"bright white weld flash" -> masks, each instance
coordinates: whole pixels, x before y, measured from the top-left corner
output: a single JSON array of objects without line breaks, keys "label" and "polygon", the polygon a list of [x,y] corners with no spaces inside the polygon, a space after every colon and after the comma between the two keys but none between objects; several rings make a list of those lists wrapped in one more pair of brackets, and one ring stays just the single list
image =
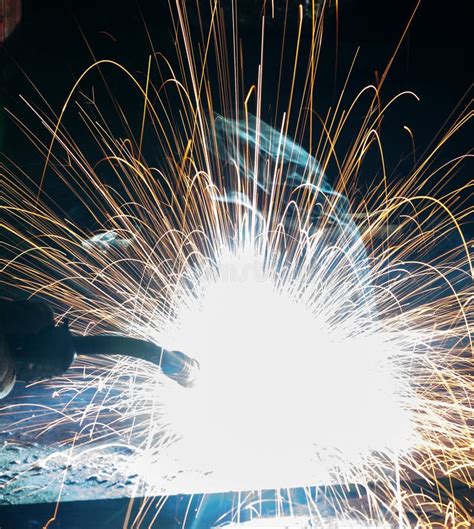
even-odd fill
[{"label": "bright white weld flash", "polygon": [[[200,362],[200,371],[196,385],[191,390],[174,387],[158,396],[172,430],[182,438],[168,450],[166,457],[179,462],[179,468],[198,470],[201,490],[203,475],[212,475],[213,489],[230,490],[283,487],[330,482],[333,472],[349,477],[352,467],[365,463],[373,452],[400,453],[408,449],[414,438],[411,423],[401,404],[402,378],[398,372],[396,343],[365,317],[366,328],[357,318],[342,316],[338,325],[327,321],[327,314],[315,295],[311,303],[298,299],[294,286],[283,281],[279,286],[270,272],[265,272],[262,260],[247,250],[226,253],[219,261],[218,273],[203,275],[187,299],[180,298],[181,311],[167,330],[155,339],[191,355]],[[349,295],[350,284],[340,283],[342,301]],[[166,469],[166,463],[161,452],[154,468]],[[304,292],[316,288],[315,284],[306,284]],[[185,490],[189,489],[189,475],[186,476]]]}]

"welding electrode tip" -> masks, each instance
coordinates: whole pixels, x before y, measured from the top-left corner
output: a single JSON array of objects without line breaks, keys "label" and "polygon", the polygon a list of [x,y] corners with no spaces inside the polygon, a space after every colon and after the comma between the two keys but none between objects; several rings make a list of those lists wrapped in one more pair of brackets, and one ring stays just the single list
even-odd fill
[{"label": "welding electrode tip", "polygon": [[190,387],[194,384],[199,368],[198,362],[180,351],[171,351],[163,348],[151,342],[145,340],[128,337],[106,335],[102,336],[73,337],[74,348],[77,353],[83,355],[122,355],[144,360],[160,367],[164,374],[184,387]]}]

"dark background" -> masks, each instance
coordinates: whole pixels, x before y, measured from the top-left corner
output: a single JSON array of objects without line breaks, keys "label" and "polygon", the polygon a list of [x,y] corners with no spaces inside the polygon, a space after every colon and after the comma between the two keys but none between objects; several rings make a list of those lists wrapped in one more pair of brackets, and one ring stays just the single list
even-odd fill
[{"label": "dark background", "polygon": [[[0,87],[2,104],[33,126],[35,119],[19,99],[19,94],[38,102],[33,85],[43,94],[54,111],[59,111],[74,81],[93,60],[88,45],[97,58],[114,58],[139,76],[144,74],[150,49],[145,24],[155,48],[169,56],[174,54],[167,1],[161,0],[83,2],[78,0],[50,1],[24,0],[22,23],[0,51],[2,83]],[[384,120],[383,138],[390,169],[403,175],[404,170],[396,165],[411,154],[411,141],[403,126],[408,125],[414,133],[419,155],[428,146],[472,84],[472,55],[469,2],[442,2],[423,0],[406,38],[402,45],[383,88],[384,102],[402,90],[413,90],[421,99],[420,103],[409,97],[402,99]],[[346,108],[361,88],[375,81],[386,65],[416,4],[413,0],[379,2],[375,0],[341,0],[339,12],[338,50],[336,55],[336,20],[334,8],[328,10],[321,63],[315,97],[315,108],[322,114],[334,104],[356,50],[360,46],[358,59],[347,90]],[[254,0],[241,0],[238,5],[241,12],[240,33],[244,46],[245,73],[248,84],[255,80],[260,34],[258,17],[254,14],[261,2]],[[41,158],[37,158],[28,140],[24,140],[8,118],[3,120],[3,152],[33,172],[41,166]],[[267,21],[265,69],[265,100],[274,101],[275,79],[281,48],[281,29],[276,22]],[[463,132],[450,142],[445,151],[446,157],[462,153],[471,147],[469,133]],[[290,1],[287,57],[291,55],[292,32],[296,27],[296,1]],[[145,155],[149,163],[153,164],[159,155],[150,144]],[[142,105],[131,103],[129,112],[140,115]],[[263,108],[263,117],[275,114],[269,103]],[[283,82],[281,101],[288,95],[288,83]],[[187,4],[192,14],[193,0]],[[344,137],[339,150],[344,153]],[[307,40],[303,39],[303,58]],[[276,0],[277,7],[285,4]],[[310,27],[307,19],[304,28]]]}]

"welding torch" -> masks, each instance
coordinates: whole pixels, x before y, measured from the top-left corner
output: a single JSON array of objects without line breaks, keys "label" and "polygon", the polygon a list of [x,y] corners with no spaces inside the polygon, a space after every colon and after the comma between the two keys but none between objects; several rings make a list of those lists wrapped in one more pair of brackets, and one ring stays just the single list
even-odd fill
[{"label": "welding torch", "polygon": [[[60,325],[55,325],[51,310],[47,318],[48,324],[31,332],[27,332],[16,325],[3,325],[3,350],[7,352],[13,364],[13,369],[16,380],[27,382],[50,378],[63,374],[70,368],[78,355],[88,356],[103,355],[118,355],[145,360],[159,367],[163,374],[185,387],[192,386],[199,368],[197,361],[179,351],[168,350],[150,341],[125,336],[109,335],[79,336],[72,333],[66,320]],[[35,307],[27,307],[26,313],[38,313],[38,308],[45,309],[37,302]],[[4,386],[4,396],[11,388],[6,391]],[[0,317],[2,305],[0,303]]]}]

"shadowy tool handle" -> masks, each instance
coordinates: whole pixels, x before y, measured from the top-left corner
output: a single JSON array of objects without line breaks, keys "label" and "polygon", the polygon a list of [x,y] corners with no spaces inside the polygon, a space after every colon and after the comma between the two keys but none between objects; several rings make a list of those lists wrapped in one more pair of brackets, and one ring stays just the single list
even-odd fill
[{"label": "shadowy tool handle", "polygon": [[192,386],[199,367],[197,362],[179,351],[170,351],[148,341],[134,338],[110,335],[88,336],[75,336],[70,332],[67,321],[59,326],[49,326],[34,334],[23,336],[13,334],[7,335],[7,340],[14,358],[17,379],[26,382],[61,375],[69,369],[77,355],[121,355],[141,359],[160,367],[164,374],[181,385],[187,387]]}]

